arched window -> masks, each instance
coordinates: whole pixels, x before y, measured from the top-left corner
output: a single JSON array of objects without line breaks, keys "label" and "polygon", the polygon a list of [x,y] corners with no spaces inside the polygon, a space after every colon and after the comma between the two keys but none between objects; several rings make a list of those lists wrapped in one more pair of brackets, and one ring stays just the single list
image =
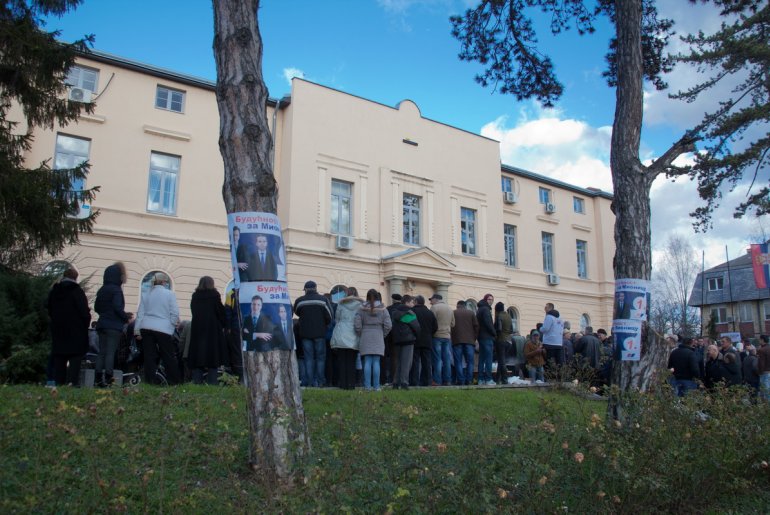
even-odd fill
[{"label": "arched window", "polygon": [[507,311],[511,318],[512,322],[512,330],[515,332],[520,331],[519,326],[519,317],[518,310],[512,306],[507,307]]},{"label": "arched window", "polygon": [[[162,271],[155,270],[147,273],[143,278],[141,284],[141,294],[143,294],[151,289],[155,274]],[[169,283],[165,285],[167,289],[172,290],[172,280],[171,276],[166,273],[169,278]]]},{"label": "arched window", "polygon": [[70,265],[70,263],[64,260],[55,260],[46,264],[42,269],[41,274],[46,276],[53,277],[60,277],[64,272]]},{"label": "arched window", "polygon": [[589,315],[585,313],[581,315],[580,320],[580,332],[585,333],[585,328],[591,325],[590,317]]},{"label": "arched window", "polygon": [[347,293],[347,287],[343,285],[339,284],[333,287],[330,292],[331,298],[335,304],[339,302],[339,300],[345,297]]}]

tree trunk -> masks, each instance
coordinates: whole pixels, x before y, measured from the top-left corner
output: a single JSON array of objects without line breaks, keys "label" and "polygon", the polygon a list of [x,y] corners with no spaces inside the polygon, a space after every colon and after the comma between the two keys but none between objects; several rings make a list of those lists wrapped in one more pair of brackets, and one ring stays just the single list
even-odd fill
[{"label": "tree trunk", "polygon": [[[616,217],[614,233],[616,248],[613,264],[616,279],[631,278],[651,280],[651,245],[649,192],[656,174],[646,168],[639,159],[639,152],[643,106],[643,69],[641,39],[642,13],[641,0],[616,0],[617,70],[616,106],[611,145],[611,156],[610,160],[614,189],[613,211]],[[609,408],[609,414],[615,418],[623,418],[623,393],[633,390],[645,391],[653,382],[656,372],[664,363],[666,351],[665,346],[652,331],[643,330],[641,356],[639,361],[614,361]]]},{"label": "tree trunk", "polygon": [[[214,48],[217,70],[216,96],[220,115],[220,135],[219,144],[224,163],[225,178],[223,188],[223,196],[228,213],[244,211],[276,213],[277,187],[272,168],[272,141],[266,113],[267,91],[262,75],[262,43],[257,21],[258,0],[213,0],[215,29]],[[293,351],[274,350],[267,352],[247,352],[245,358],[245,368],[249,386],[248,413],[251,432],[249,461],[252,467],[262,478],[290,486],[294,484],[300,469],[299,464],[310,448],[298,376],[296,356]]]}]

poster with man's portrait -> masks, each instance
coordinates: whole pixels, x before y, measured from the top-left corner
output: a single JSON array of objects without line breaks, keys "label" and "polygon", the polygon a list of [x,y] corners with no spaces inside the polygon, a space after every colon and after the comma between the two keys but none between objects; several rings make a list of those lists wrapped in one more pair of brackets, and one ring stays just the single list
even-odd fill
[{"label": "poster with man's portrait", "polygon": [[277,215],[271,213],[249,212],[229,213],[228,218],[229,237],[234,280],[237,288],[241,288],[241,283],[264,281],[286,281],[286,265],[285,252],[280,225]]},{"label": "poster with man's portrait", "polygon": [[613,320],[639,320],[644,321],[648,320],[649,298],[650,298],[649,287],[649,281],[638,279],[617,279],[615,283],[615,297],[613,307]]},{"label": "poster with man's portrait", "polygon": [[641,344],[642,322],[639,320],[613,320],[612,333],[615,344],[615,358],[624,361],[636,361],[640,360],[641,352]]},{"label": "poster with man's portrait", "polygon": [[261,282],[257,283],[242,283],[239,292],[239,303],[242,319],[242,332],[241,336],[242,348],[244,352],[254,351],[259,352],[274,350],[291,350],[295,348],[292,317],[292,306],[286,284],[277,282]]}]

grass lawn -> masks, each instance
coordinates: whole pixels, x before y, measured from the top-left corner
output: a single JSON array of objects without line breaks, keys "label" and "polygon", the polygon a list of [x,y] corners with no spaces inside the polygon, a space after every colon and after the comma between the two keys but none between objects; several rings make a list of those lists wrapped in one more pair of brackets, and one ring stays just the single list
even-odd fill
[{"label": "grass lawn", "polygon": [[[440,388],[370,393],[329,389],[302,391],[313,453],[305,468],[306,483],[289,493],[266,488],[247,466],[247,423],[244,391],[238,387],[185,386],[165,389],[143,386],[132,389],[47,389],[37,386],[0,386],[0,513],[85,513],[111,511],[163,513],[361,512],[365,513],[594,512],[638,512],[641,507],[622,486],[607,469],[624,466],[624,457],[602,447],[606,403],[587,400],[569,393],[539,389],[468,389]],[[770,500],[767,489],[732,507],[753,512]]]}]

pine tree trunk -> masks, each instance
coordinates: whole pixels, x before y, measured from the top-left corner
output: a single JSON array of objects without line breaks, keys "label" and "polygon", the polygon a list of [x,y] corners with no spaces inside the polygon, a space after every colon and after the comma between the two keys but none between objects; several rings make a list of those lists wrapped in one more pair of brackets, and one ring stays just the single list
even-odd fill
[{"label": "pine tree trunk", "polygon": [[[277,187],[272,168],[272,141],[266,113],[267,91],[262,75],[262,43],[257,21],[258,0],[213,0],[215,27],[214,50],[217,68],[217,85],[216,94],[220,117],[220,135],[219,144],[224,163],[225,178],[223,188],[223,196],[228,213],[244,211],[276,213]],[[296,357],[293,351],[274,350],[267,352],[247,352],[244,361],[249,386],[248,411],[250,430],[250,465],[262,478],[286,485],[294,484],[300,471],[299,464],[310,448],[298,376]]]},{"label": "pine tree trunk", "polygon": [[[611,167],[614,189],[614,197],[612,208],[616,218],[614,231],[616,250],[613,264],[616,279],[631,278],[651,280],[651,246],[649,193],[655,174],[642,165],[639,156],[643,103],[643,70],[641,40],[642,13],[641,0],[616,0],[617,68],[616,107],[611,146]],[[650,331],[644,330],[642,334],[641,360],[637,361],[614,361],[609,413],[614,418],[623,418],[623,393],[633,390],[645,391],[652,385],[657,370],[664,364],[666,353],[665,345]]]}]

